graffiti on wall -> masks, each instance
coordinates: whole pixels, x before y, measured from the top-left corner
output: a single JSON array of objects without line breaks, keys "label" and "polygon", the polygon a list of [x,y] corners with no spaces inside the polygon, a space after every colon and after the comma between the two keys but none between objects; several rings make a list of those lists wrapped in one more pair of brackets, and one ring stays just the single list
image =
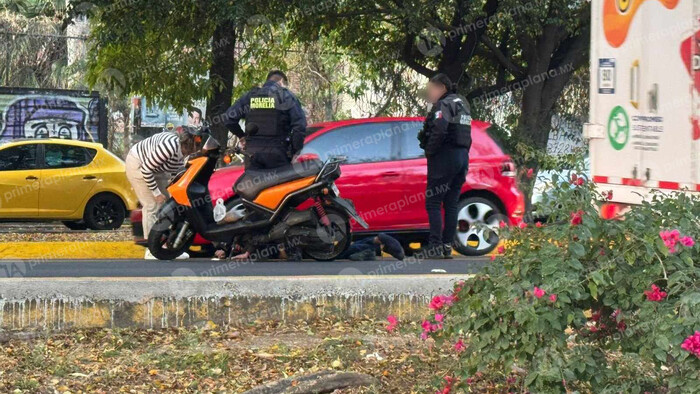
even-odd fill
[{"label": "graffiti on wall", "polygon": [[69,96],[56,94],[52,92],[45,94],[24,94],[16,92],[0,92],[0,141],[4,141],[21,138],[56,138],[91,141],[100,141],[100,98],[93,96]]}]

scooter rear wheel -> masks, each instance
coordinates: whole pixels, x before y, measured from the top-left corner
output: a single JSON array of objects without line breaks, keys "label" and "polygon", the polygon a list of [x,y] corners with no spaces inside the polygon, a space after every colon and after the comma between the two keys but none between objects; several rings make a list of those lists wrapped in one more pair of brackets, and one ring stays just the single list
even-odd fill
[{"label": "scooter rear wheel", "polygon": [[193,241],[194,237],[190,235],[189,239],[183,240],[182,244],[177,248],[173,248],[173,242],[185,222],[173,223],[168,218],[161,218],[156,221],[149,233],[148,238],[148,247],[152,255],[161,260],[172,260],[188,250]]}]

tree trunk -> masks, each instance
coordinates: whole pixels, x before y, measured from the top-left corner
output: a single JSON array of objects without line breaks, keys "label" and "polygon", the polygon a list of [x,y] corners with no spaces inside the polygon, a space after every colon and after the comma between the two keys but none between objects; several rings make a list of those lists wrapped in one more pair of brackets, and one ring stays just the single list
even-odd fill
[{"label": "tree trunk", "polygon": [[306,375],[291,377],[268,383],[254,388],[245,392],[244,394],[312,394],[333,393],[344,388],[377,386],[380,382],[375,378],[365,374],[350,372],[344,372],[327,370]]},{"label": "tree trunk", "polygon": [[212,62],[209,73],[209,77],[214,87],[212,97],[207,101],[206,116],[209,121],[214,138],[222,145],[226,145],[228,141],[228,131],[225,125],[225,113],[232,103],[234,75],[234,65],[236,34],[234,21],[228,21],[220,24],[215,30],[212,41]]},{"label": "tree trunk", "polygon": [[[521,106],[522,110],[519,118],[518,129],[519,141],[540,152],[546,152],[550,133],[554,107],[549,99],[548,94],[543,94],[543,86],[532,86],[524,89]],[[525,195],[526,211],[530,214],[533,190],[539,168],[537,158],[522,158],[522,155],[517,155],[522,159],[516,163],[520,168],[519,177],[520,188]],[[533,169],[533,175],[529,177],[527,175],[528,169]],[[546,81],[540,84],[545,85]],[[557,95],[561,94],[560,90]]]}]

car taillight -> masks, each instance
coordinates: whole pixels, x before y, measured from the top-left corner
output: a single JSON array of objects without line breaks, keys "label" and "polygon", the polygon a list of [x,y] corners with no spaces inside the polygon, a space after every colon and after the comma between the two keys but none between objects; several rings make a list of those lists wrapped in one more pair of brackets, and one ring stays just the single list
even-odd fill
[{"label": "car taillight", "polygon": [[508,177],[515,178],[517,174],[516,172],[516,168],[515,163],[509,160],[504,162],[503,163],[501,169],[501,174],[506,177]]}]

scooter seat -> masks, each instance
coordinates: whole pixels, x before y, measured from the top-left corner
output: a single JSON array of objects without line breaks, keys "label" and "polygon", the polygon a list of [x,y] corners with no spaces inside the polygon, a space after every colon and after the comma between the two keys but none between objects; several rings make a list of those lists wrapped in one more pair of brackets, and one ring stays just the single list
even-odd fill
[{"label": "scooter seat", "polygon": [[322,167],[322,163],[317,160],[311,160],[272,169],[258,170],[246,170],[239,178],[236,182],[233,187],[234,192],[239,196],[247,200],[252,201],[257,197],[260,192],[271,187],[299,179],[318,175]]}]

